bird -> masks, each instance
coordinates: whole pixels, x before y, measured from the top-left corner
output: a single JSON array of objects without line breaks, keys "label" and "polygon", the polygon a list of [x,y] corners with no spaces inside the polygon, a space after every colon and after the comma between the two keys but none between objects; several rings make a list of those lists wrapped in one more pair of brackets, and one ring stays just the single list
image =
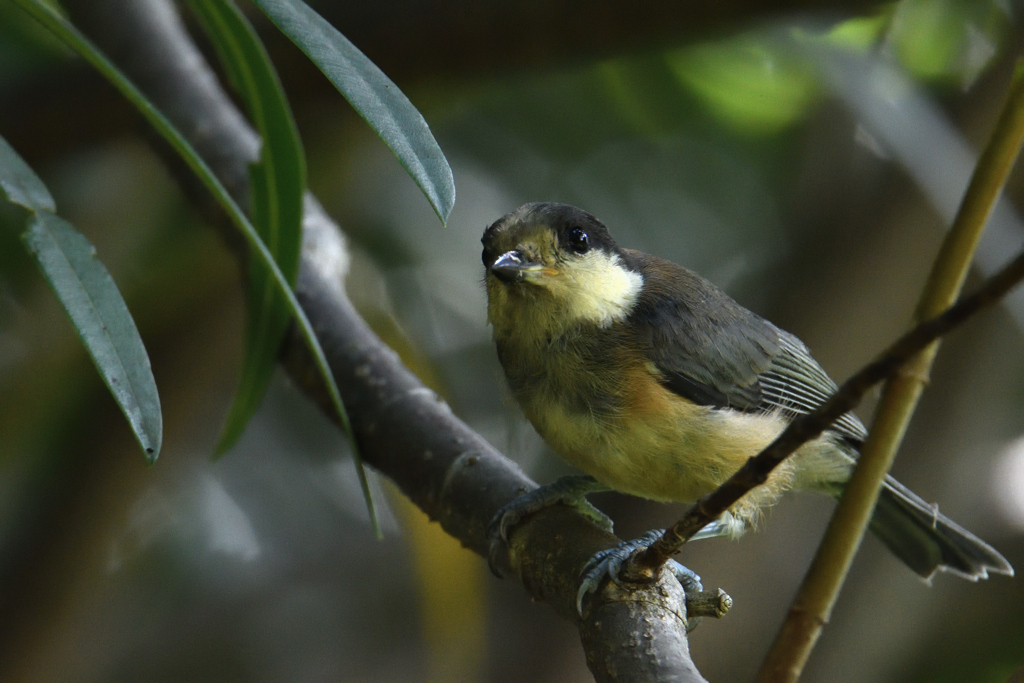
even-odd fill
[{"label": "bird", "polygon": [[[691,503],[711,492],[767,445],[795,418],[823,404],[838,388],[798,338],[747,309],[702,277],[668,260],[619,246],[598,218],[572,205],[543,202],[524,204],[488,226],[482,237],[488,321],[510,391],[534,428],[560,457],[581,471],[521,496],[500,510],[489,527],[493,550],[523,517],[558,502],[571,504],[609,531],[611,521],[586,501],[586,494],[609,489],[656,501]],[[910,569],[927,580],[940,570],[974,581],[995,573],[1013,576],[1013,567],[995,549],[945,516],[894,478],[886,477],[869,529]],[[868,433],[856,415],[847,413],[775,469],[764,484],[752,490],[694,538],[737,537],[761,524],[767,510],[789,489],[840,496]],[[597,556],[585,567],[576,606],[608,576],[618,582],[617,571],[630,553],[653,542],[655,531]],[[698,575],[673,562],[673,570],[688,592],[701,588]]]}]

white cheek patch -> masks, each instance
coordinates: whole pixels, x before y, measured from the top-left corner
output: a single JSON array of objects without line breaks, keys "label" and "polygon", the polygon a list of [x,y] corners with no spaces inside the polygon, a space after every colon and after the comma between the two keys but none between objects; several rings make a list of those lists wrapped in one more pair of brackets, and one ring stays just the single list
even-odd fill
[{"label": "white cheek patch", "polygon": [[571,320],[591,322],[600,327],[607,327],[628,317],[634,306],[643,286],[643,275],[625,268],[618,255],[608,254],[599,250],[594,250],[563,265],[561,274],[551,279],[549,287],[564,307]]}]

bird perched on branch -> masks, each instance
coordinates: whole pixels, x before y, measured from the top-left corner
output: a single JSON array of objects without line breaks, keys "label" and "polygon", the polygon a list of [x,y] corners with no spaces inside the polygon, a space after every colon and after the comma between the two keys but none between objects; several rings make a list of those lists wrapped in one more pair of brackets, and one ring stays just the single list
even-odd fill
[{"label": "bird perched on branch", "polygon": [[[693,502],[714,490],[782,431],[789,421],[823,403],[837,388],[799,339],[744,308],[707,281],[674,263],[617,245],[603,224],[583,210],[564,204],[538,203],[523,205],[487,228],[482,239],[490,324],[501,364],[515,398],[537,431],[559,455],[588,475],[569,477],[525,495],[500,511],[491,526],[493,542],[507,541],[508,530],[525,515],[557,502],[571,503],[609,529],[611,521],[585,501],[586,493],[610,489],[658,501]],[[1013,575],[1012,566],[996,551],[889,476],[886,481],[869,528],[914,572],[927,579],[941,569],[975,581],[991,572]],[[737,537],[757,524],[763,512],[788,488],[840,495],[867,433],[856,416],[847,413],[816,439],[806,444],[697,537]],[[649,535],[596,558],[589,566],[579,596],[596,589],[605,573],[614,574],[628,554],[654,539]],[[674,570],[688,591],[699,588],[698,578],[676,564]]]}]

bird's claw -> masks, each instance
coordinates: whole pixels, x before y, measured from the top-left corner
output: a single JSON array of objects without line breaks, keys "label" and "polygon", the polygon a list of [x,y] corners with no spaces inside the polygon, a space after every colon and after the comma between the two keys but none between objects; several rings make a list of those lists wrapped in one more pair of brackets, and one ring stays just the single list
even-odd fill
[{"label": "bird's claw", "polygon": [[[581,582],[577,594],[576,606],[578,614],[582,617],[583,601],[587,594],[596,592],[606,577],[618,586],[622,586],[622,580],[619,574],[623,566],[635,553],[646,549],[663,533],[660,529],[646,533],[638,538],[624,542],[617,546],[598,552],[587,562],[581,573]],[[700,577],[690,569],[670,559],[666,564],[666,568],[672,573],[682,586],[687,596],[699,593],[703,590]],[[688,624],[688,630],[692,629]]]},{"label": "bird's claw", "polygon": [[520,498],[519,498],[499,509],[489,524],[487,530],[487,536],[493,543],[497,541],[507,544],[509,531],[522,520],[524,515],[516,505]]},{"label": "bird's claw", "polygon": [[498,510],[488,525],[487,534],[490,544],[488,561],[492,571],[499,576],[496,561],[503,549],[508,543],[511,530],[529,515],[559,503],[570,505],[601,528],[611,533],[613,529],[613,521],[588,502],[585,497],[588,493],[606,489],[590,476],[570,475],[562,478],[553,483],[523,494]]}]

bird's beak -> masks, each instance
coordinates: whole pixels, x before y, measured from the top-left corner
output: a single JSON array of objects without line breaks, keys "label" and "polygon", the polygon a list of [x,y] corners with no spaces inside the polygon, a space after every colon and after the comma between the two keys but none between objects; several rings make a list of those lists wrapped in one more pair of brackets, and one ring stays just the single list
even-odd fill
[{"label": "bird's beak", "polygon": [[514,250],[506,253],[497,258],[491,265],[489,271],[506,283],[528,282],[535,283],[545,277],[557,274],[556,270],[528,260],[521,250]]}]

